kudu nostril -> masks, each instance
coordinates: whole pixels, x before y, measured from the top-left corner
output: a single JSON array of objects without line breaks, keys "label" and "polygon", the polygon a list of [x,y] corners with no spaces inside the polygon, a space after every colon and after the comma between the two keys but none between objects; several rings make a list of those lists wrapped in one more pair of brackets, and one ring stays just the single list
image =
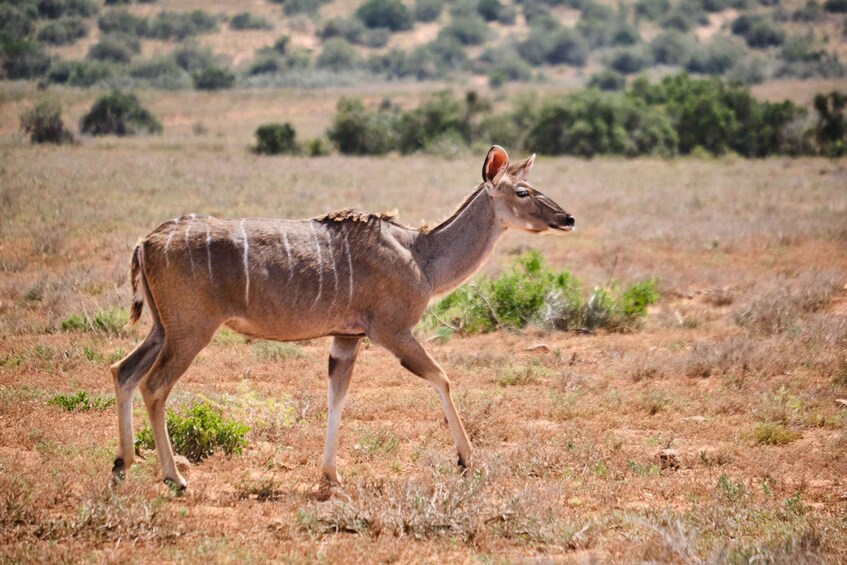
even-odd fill
[{"label": "kudu nostril", "polygon": [[575,225],[575,220],[573,216],[568,215],[565,219],[564,224],[567,227],[574,227]]}]

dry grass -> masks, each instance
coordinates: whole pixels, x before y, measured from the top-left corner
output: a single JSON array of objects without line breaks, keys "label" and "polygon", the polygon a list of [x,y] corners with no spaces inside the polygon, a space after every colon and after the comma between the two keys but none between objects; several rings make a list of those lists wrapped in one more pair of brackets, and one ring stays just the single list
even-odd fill
[{"label": "dry grass", "polygon": [[[447,161],[424,156],[375,158],[260,158],[246,151],[256,124],[285,114],[313,136],[325,127],[338,92],[141,93],[145,103],[164,118],[166,133],[160,138],[85,140],[76,147],[34,148],[11,136],[10,120],[2,120],[0,199],[4,210],[0,238],[0,561],[124,561],[497,561],[838,562],[847,560],[844,491],[847,411],[834,401],[847,395],[847,230],[847,167],[843,161],[780,159],[763,161],[689,160],[538,159],[532,182],[575,214],[579,230],[562,240],[509,234],[484,272],[494,273],[516,252],[537,246],[555,269],[567,268],[589,285],[658,277],[663,294],[639,332],[610,335],[553,334],[540,329],[429,341],[428,347],[452,377],[457,404],[476,447],[477,465],[466,477],[459,474],[448,430],[433,392],[377,346],[362,350],[342,427],[339,465],[345,484],[332,492],[320,488],[318,468],[325,429],[326,339],[291,346],[247,341],[227,331],[218,335],[176,387],[171,403],[179,408],[203,399],[252,428],[241,456],[214,455],[186,471],[191,486],[183,497],[161,485],[153,453],[133,467],[124,482],[111,489],[108,476],[117,442],[113,410],[65,410],[49,401],[58,395],[106,398],[113,392],[107,366],[133,348],[144,331],[61,331],[62,321],[129,305],[128,257],[135,240],[166,219],[188,212],[301,218],[348,206],[400,210],[401,219],[413,224],[445,216],[477,184],[479,154]],[[0,116],[15,118],[34,93],[17,84],[0,91]],[[57,91],[72,118],[89,105],[95,93]],[[408,101],[422,95],[419,87],[398,86],[394,94]],[[133,407],[136,430],[147,420],[140,398]],[[201,136],[190,131],[200,118],[209,130]],[[669,447],[677,453],[672,466],[662,454]]]}]

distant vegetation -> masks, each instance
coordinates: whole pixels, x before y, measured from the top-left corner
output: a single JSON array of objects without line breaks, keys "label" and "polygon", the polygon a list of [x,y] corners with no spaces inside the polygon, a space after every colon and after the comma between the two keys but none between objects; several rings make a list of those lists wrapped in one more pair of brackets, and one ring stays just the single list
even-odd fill
[{"label": "distant vegetation", "polygon": [[115,135],[122,136],[143,133],[159,133],[163,130],[160,122],[148,111],[142,107],[139,100],[134,94],[113,90],[111,93],[98,99],[87,114],[81,119],[80,128],[83,133],[94,135]]},{"label": "distant vegetation", "polygon": [[72,143],[74,139],[73,135],[66,127],[61,116],[61,108],[59,104],[53,101],[43,101],[38,103],[32,108],[22,113],[20,119],[22,132],[30,136],[31,143],[51,143],[55,144]]},{"label": "distant vegetation", "polygon": [[[656,84],[639,78],[626,91],[604,92],[592,89],[544,99],[524,98],[517,100],[513,110],[493,115],[490,105],[471,93],[462,101],[448,91],[439,92],[413,110],[403,111],[388,103],[375,110],[367,110],[360,101],[342,98],[328,135],[340,152],[351,154],[380,154],[395,150],[405,153],[420,151],[438,152],[446,148],[495,143],[550,155],[570,154],[588,157],[605,154],[632,156],[689,154],[699,152],[715,155],[733,152],[746,157],[763,157],[776,154],[797,155],[841,155],[845,147],[844,94],[834,93],[816,98],[816,121],[811,129],[806,124],[808,111],[788,101],[777,103],[759,101],[742,85],[715,78],[699,79],[682,74],[668,77]],[[605,81],[615,81],[614,74]]]}]

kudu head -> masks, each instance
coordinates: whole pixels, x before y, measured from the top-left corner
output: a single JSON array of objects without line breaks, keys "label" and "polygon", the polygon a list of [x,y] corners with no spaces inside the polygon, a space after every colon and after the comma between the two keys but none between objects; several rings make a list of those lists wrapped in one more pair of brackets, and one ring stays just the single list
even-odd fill
[{"label": "kudu head", "polygon": [[531,186],[526,180],[535,160],[535,154],[510,166],[508,155],[502,147],[494,145],[489,151],[483,166],[482,173],[485,189],[493,199],[498,219],[504,227],[514,228],[532,233],[540,233],[544,232],[563,233],[573,230],[575,226],[575,219],[551,199]]}]

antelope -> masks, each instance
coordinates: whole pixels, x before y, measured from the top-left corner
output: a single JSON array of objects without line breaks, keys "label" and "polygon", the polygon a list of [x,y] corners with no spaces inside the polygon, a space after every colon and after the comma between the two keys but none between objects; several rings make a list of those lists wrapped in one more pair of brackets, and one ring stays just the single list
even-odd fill
[{"label": "antelope", "polygon": [[157,455],[165,482],[180,491],[188,485],[176,466],[165,422],[165,406],[172,387],[222,325],[250,337],[281,341],[295,341],[332,336],[328,362],[328,420],[322,463],[323,480],[337,485],[336,454],[341,415],[363,337],[395,354],[404,368],[428,382],[436,392],[457,449],[460,468],[471,464],[472,448],[451,396],[451,385],[447,376],[411,332],[433,297],[449,292],[471,276],[485,262],[508,227],[532,233],[572,231],[575,218],[527,182],[535,154],[511,166],[505,149],[493,145],[483,162],[482,182],[451,216],[434,227],[408,228],[387,215],[345,210],[307,220],[245,219],[225,220],[193,214],[165,222],[137,244],[131,258],[131,282],[134,295],[130,323],[136,324],[146,303],[153,319],[148,337],[127,356],[110,367],[115,385],[120,447],[112,471],[117,479],[133,464],[134,452],[131,405],[135,389],[139,387],[151,422]]}]

